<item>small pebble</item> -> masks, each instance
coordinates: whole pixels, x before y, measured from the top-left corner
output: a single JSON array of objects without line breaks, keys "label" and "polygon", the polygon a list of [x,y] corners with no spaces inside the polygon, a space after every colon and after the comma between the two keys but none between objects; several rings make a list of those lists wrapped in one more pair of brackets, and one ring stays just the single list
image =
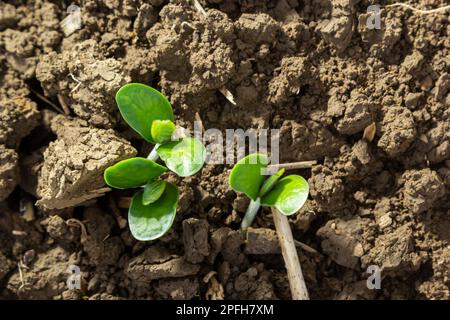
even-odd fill
[{"label": "small pebble", "polygon": [[26,251],[23,256],[23,263],[27,266],[29,266],[33,261],[36,255],[36,253],[34,249],[33,249]]}]

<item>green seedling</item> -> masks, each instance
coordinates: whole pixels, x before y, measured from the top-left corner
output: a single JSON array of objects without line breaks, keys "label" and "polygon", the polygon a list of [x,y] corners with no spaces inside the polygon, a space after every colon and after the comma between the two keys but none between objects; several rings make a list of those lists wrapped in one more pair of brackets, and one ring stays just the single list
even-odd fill
[{"label": "green seedling", "polygon": [[229,184],[233,190],[246,194],[251,200],[241,224],[241,229],[244,231],[251,225],[258,211],[261,206],[273,207],[284,215],[288,216],[296,213],[303,206],[307,199],[309,192],[309,186],[306,180],[302,177],[298,175],[290,175],[283,177],[285,169],[280,169],[274,174],[268,177],[264,174],[268,172],[268,159],[266,155],[256,153],[247,156],[236,163],[231,172],[229,178]]},{"label": "green seedling", "polygon": [[[186,177],[197,173],[202,167],[206,158],[206,150],[201,141],[190,137],[174,138],[174,133],[176,129],[172,107],[168,100],[158,91],[146,85],[137,83],[131,83],[122,87],[116,94],[116,101],[121,114],[125,121],[132,128],[146,141],[155,145],[153,149],[147,158],[137,157],[121,161],[107,168],[104,173],[104,180],[110,186],[117,189],[142,188],[133,195],[128,214],[128,220],[131,233],[137,240],[146,241],[157,239],[165,234],[171,227],[175,218],[179,197],[178,187],[168,182],[157,178],[168,169],[172,171],[181,177]],[[165,166],[156,162],[159,158],[164,162]]]},{"label": "green seedling", "polygon": [[[291,292],[292,298],[296,300],[304,300],[309,299],[307,288],[303,276],[293,236],[286,216],[294,214],[303,206],[307,199],[309,192],[309,186],[306,180],[302,177],[298,175],[293,175],[283,176],[285,169],[280,169],[270,176],[273,166],[269,168],[267,155],[255,153],[247,156],[240,160],[232,169],[229,178],[229,184],[233,190],[246,194],[251,200],[241,224],[241,229],[244,235],[247,229],[252,223],[261,206],[271,207],[275,226],[284,260]],[[294,168],[293,164],[283,166]]]}]

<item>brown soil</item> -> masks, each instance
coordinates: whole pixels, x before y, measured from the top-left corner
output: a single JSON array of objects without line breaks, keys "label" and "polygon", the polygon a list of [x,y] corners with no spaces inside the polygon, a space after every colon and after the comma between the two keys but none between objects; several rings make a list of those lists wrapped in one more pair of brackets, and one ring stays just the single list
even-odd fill
[{"label": "brown soil", "polygon": [[[190,129],[198,111],[205,128],[279,128],[281,133],[281,161],[318,160],[316,167],[298,172],[309,178],[312,196],[298,215],[290,218],[295,238],[316,250],[298,249],[311,299],[450,299],[450,75],[449,13],[421,15],[398,7],[382,10],[382,30],[370,30],[366,27],[368,0],[274,1],[201,0],[208,15],[199,14],[190,2],[178,0],[95,0],[73,1],[81,6],[83,28],[66,37],[59,26],[70,1],[34,0],[5,0],[0,3],[0,298],[10,299],[197,299],[214,298],[237,299],[290,299],[289,288],[270,212],[263,209],[244,240],[239,231],[239,224],[249,200],[237,195],[226,185],[230,166],[206,165],[198,175],[183,180],[169,175],[181,188],[180,208],[172,230],[160,240],[149,243],[134,241],[125,223],[127,212],[117,204],[132,191],[108,190],[103,183],[102,170],[120,160],[148,153],[150,147],[121,121],[113,96],[124,82],[144,82],[161,90],[172,102],[179,124]],[[381,267],[382,290],[366,289],[367,266],[376,264]],[[67,289],[68,266],[78,264],[83,278],[81,291]],[[418,8],[445,6],[446,0],[429,1],[409,1]],[[232,105],[219,91],[224,86],[234,95],[237,105]],[[51,104],[69,111],[69,115],[58,114]]]}]

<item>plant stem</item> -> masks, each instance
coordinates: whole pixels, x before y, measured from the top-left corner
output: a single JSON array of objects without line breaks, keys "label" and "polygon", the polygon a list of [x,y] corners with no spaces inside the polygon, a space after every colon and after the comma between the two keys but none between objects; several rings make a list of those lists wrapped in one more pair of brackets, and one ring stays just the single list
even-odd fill
[{"label": "plant stem", "polygon": [[282,253],[287,271],[291,294],[293,300],[309,300],[309,296],[302,272],[295,244],[287,217],[274,208],[272,208],[272,213]]},{"label": "plant stem", "polygon": [[155,144],[155,145],[150,153],[147,158],[149,160],[155,161],[158,160],[159,156],[157,152],[157,148],[161,145],[159,144]]},{"label": "plant stem", "polygon": [[251,201],[247,209],[244,217],[241,224],[241,229],[244,233],[246,231],[248,227],[252,224],[259,209],[261,205],[260,203],[260,199],[259,197],[255,200],[251,200]]}]

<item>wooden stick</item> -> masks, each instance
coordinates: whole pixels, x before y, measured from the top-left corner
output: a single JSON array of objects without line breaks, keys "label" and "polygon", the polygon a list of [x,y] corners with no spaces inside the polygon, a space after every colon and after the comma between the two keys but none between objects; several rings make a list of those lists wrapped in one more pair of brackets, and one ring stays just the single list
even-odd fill
[{"label": "wooden stick", "polygon": [[202,6],[199,2],[198,0],[192,0],[193,4],[197,11],[201,13],[202,15],[206,16],[207,14],[203,7]]},{"label": "wooden stick", "polygon": [[272,213],[282,253],[284,259],[291,291],[292,300],[309,300],[309,296],[302,272],[297,252],[293,237],[287,217],[274,208],[272,208]]},{"label": "wooden stick", "polygon": [[294,162],[290,163],[276,164],[270,165],[268,166],[268,170],[278,170],[283,168],[287,170],[303,169],[310,168],[317,163],[316,159],[311,161]]},{"label": "wooden stick", "polygon": [[35,94],[38,98],[46,103],[50,106],[54,108],[58,113],[63,114],[64,114],[64,111],[54,103],[47,98],[36,91],[32,89],[30,89],[31,92]]},{"label": "wooden stick", "polygon": [[315,254],[319,254],[319,252],[313,248],[301,242],[294,239],[295,246],[305,251]]},{"label": "wooden stick", "polygon": [[65,101],[63,96],[61,94],[57,94],[57,98],[63,110],[66,115],[70,115],[70,110]]}]

